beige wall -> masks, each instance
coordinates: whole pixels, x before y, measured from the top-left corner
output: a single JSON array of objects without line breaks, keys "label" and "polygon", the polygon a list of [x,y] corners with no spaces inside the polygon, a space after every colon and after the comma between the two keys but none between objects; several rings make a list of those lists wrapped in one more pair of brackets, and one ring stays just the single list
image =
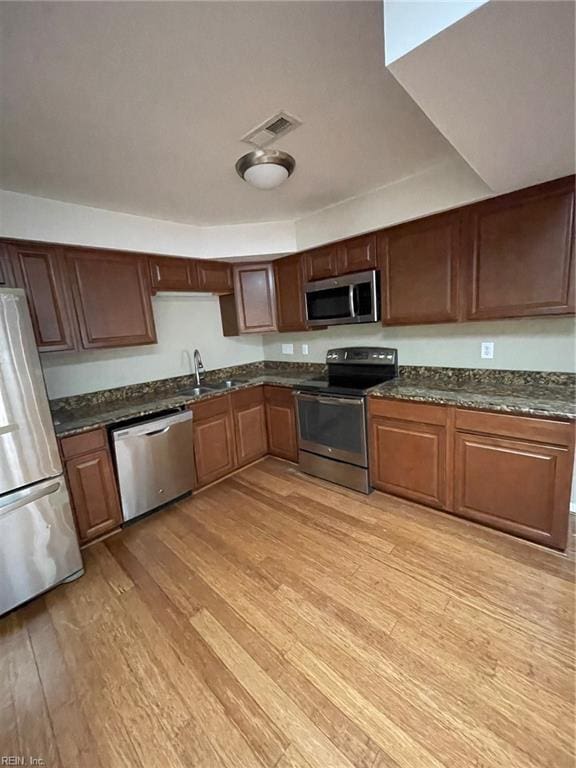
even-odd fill
[{"label": "beige wall", "polygon": [[263,356],[262,336],[246,336],[226,339],[222,334],[218,298],[205,295],[176,295],[160,294],[153,299],[154,312],[159,344],[139,347],[68,354],[50,354],[41,356],[49,395],[54,398],[181,375],[190,373],[190,359],[195,348],[199,348],[206,368],[210,369],[260,360]]},{"label": "beige wall", "polygon": [[[339,326],[323,331],[294,334],[287,333],[264,336],[264,352],[266,359],[323,362],[328,348],[353,345],[378,345],[398,348],[400,364],[417,365],[511,369],[522,370],[576,371],[576,357],[574,339],[574,321],[568,318],[552,318],[497,321],[490,322],[384,328],[377,323],[360,326]],[[480,341],[494,341],[495,355],[493,360],[480,359]],[[294,343],[294,355],[284,355],[281,350],[281,344]],[[309,356],[302,355],[301,344],[309,344]]]},{"label": "beige wall", "polygon": [[203,258],[212,258],[282,254],[296,249],[294,223],[290,221],[251,223],[221,226],[199,226],[138,216],[32,196],[0,189],[0,235],[6,237],[156,253]]},{"label": "beige wall", "polygon": [[456,157],[434,165],[422,172],[362,195],[312,213],[295,221],[296,241],[299,250],[345,238],[349,236],[383,228],[476,201],[491,196],[492,192],[463,159]]}]

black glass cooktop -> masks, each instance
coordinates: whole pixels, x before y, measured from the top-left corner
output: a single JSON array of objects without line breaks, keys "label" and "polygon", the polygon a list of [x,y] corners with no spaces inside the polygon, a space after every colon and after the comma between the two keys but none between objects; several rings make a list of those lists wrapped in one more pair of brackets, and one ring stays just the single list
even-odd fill
[{"label": "black glass cooktop", "polygon": [[311,379],[298,386],[298,390],[309,392],[316,392],[320,394],[359,396],[364,396],[369,389],[380,384],[394,376],[389,376],[385,378],[380,375],[378,376],[327,377]]}]

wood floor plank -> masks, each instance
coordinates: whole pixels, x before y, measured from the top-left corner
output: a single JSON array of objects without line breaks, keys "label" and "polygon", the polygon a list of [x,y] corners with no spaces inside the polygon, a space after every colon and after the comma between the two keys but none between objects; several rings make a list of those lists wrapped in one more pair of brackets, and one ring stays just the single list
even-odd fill
[{"label": "wood floor plank", "polygon": [[[137,585],[138,595],[130,594],[124,598],[127,608],[160,658],[172,683],[187,698],[193,698],[198,708],[202,697],[213,696],[207,711],[219,710],[217,716],[221,722],[220,741],[225,735],[230,740],[230,733],[235,725],[264,766],[274,765],[287,748],[289,742],[261,708],[244,690],[199,637],[184,614],[167,607],[166,597],[142,563],[125,547],[118,542],[111,545],[112,553],[134,579]],[[230,759],[245,760],[245,755],[238,755],[238,749],[229,749]],[[199,688],[203,684],[205,689],[199,694]],[[158,541],[156,547],[163,548],[162,543]],[[210,726],[210,731],[215,726],[214,721]]]},{"label": "wood floor plank", "polygon": [[[243,648],[298,706],[304,713],[335,745],[357,768],[371,768],[378,752],[376,745],[321,693],[309,685],[293,666],[287,664],[282,654],[270,645],[268,633],[260,634],[234,609],[198,575],[194,574],[191,589],[196,597],[236,639]],[[155,587],[142,565],[137,565],[140,575],[137,580],[139,585],[144,583],[146,599],[154,593]],[[109,547],[113,547],[114,555],[127,567],[126,556],[131,557],[130,553],[116,540]],[[155,549],[165,545],[155,538],[149,544]],[[215,678],[211,674],[207,679],[207,684],[213,686]],[[162,611],[169,610],[169,604],[164,601]],[[136,580],[132,565],[129,570]],[[172,551],[172,558],[178,557],[176,553]],[[165,616],[163,624],[170,623]]]},{"label": "wood floor plank", "polygon": [[17,748],[15,752],[1,752],[7,755],[29,755],[45,761],[46,765],[61,766],[60,755],[47,708],[42,684],[28,632],[25,611],[12,614],[5,619],[6,626],[3,632],[2,652],[5,659],[4,670],[7,674],[0,684],[10,686],[15,722],[8,732],[11,744],[14,745],[14,729],[17,735]]},{"label": "wood floor plank", "polygon": [[310,757],[315,764],[321,763],[332,768],[351,768],[352,764],[346,759],[313,723],[309,720],[293,702],[235,641],[211,615],[207,610],[201,610],[190,620],[204,639],[244,686],[276,720],[305,758]]},{"label": "wood floor plank", "polygon": [[0,754],[35,754],[57,768],[156,768],[161,765],[185,768],[570,768],[575,764],[574,545],[563,555],[378,492],[367,497],[301,474],[294,465],[270,458],[134,524],[113,538],[85,550],[86,576],[59,588],[0,620]]},{"label": "wood floor plank", "polygon": [[81,708],[73,678],[70,674],[65,662],[53,623],[43,601],[36,601],[26,607],[23,611],[45,697],[47,708],[63,765],[81,765],[87,768],[105,768],[99,757],[99,751],[89,722]]}]

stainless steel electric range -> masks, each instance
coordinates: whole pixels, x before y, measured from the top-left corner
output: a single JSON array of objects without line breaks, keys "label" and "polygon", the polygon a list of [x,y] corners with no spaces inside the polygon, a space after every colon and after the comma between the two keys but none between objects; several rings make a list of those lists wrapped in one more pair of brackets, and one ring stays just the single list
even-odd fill
[{"label": "stainless steel electric range", "polygon": [[311,380],[299,386],[295,393],[298,423],[299,455],[299,467],[304,472],[365,493],[371,493],[369,473],[366,407],[366,398],[370,389],[397,376],[397,349],[374,347],[349,347],[329,350],[326,357],[327,373],[325,378]]}]

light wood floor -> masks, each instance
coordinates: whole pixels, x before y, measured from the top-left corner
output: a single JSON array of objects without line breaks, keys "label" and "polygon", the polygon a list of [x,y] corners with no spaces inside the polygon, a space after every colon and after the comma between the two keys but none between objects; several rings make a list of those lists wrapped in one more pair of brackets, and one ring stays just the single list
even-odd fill
[{"label": "light wood floor", "polygon": [[0,620],[0,753],[40,756],[48,767],[274,768],[572,768],[574,735],[573,557],[566,557],[378,493],[366,498],[302,476],[290,464],[268,459],[188,500],[155,515],[86,551],[86,575]]}]

